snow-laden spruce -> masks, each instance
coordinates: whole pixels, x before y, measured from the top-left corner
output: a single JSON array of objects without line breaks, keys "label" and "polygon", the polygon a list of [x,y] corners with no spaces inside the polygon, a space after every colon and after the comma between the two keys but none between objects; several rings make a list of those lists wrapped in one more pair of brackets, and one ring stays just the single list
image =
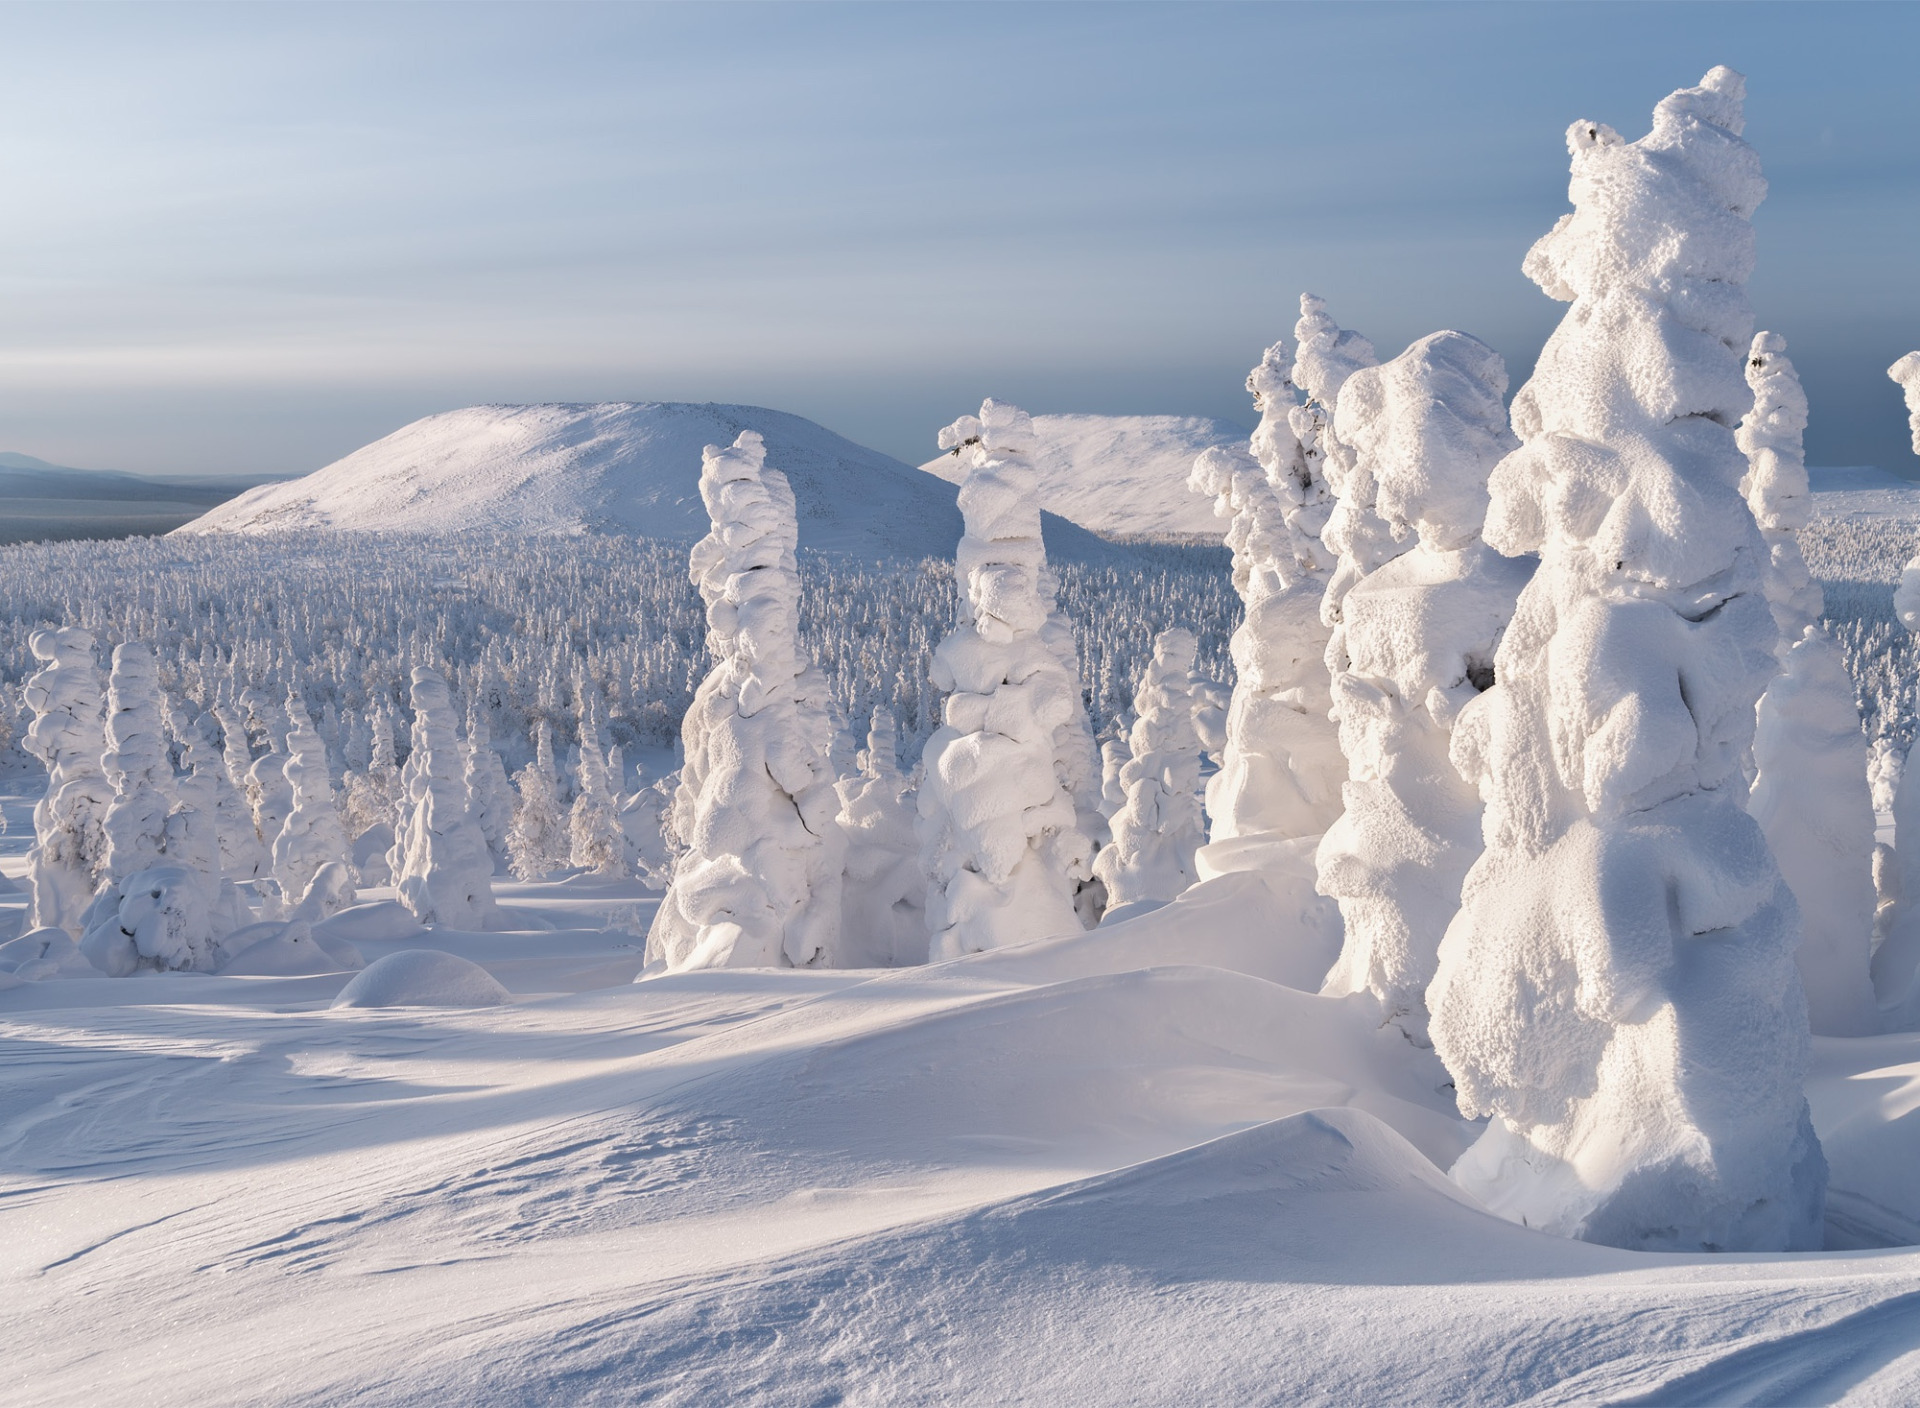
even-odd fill
[{"label": "snow-laden spruce", "polygon": [[329,863],[350,864],[351,852],[346,833],[334,805],[326,746],[297,691],[289,689],[286,703],[289,755],[282,770],[291,794],[291,807],[272,846],[272,868],[283,906],[290,909],[303,902],[316,875]]},{"label": "snow-laden spruce", "polygon": [[535,755],[515,776],[515,788],[518,798],[506,839],[511,873],[521,881],[544,880],[567,865],[570,845],[566,812],[561,800],[553,756],[551,725],[542,719],[535,728]]},{"label": "snow-laden spruce", "polygon": [[409,760],[405,818],[394,843],[400,859],[394,875],[399,900],[423,925],[473,931],[496,927],[497,912],[491,886],[493,866],[483,833],[468,813],[464,760],[447,683],[437,670],[421,665],[412,671],[411,694],[414,716],[414,751]]},{"label": "snow-laden spruce", "polygon": [[896,721],[887,709],[874,709],[865,748],[857,756],[858,773],[836,784],[840,805],[837,821],[847,841],[842,903],[844,934],[848,966],[894,966],[925,962],[929,940],[925,916],[927,884],[915,841],[915,807],[912,784],[898,766]]},{"label": "snow-laden spruce", "polygon": [[1738,487],[1748,467],[1731,430],[1753,403],[1742,369],[1753,328],[1743,286],[1755,260],[1751,214],[1766,192],[1756,155],[1741,138],[1743,79],[1722,67],[1659,103],[1650,135],[1630,145],[1603,124],[1581,121],[1570,129],[1573,210],[1529,252],[1524,269],[1551,297],[1572,303],[1511,409],[1522,445],[1495,470],[1485,539],[1500,552],[1541,556],[1496,655],[1497,686],[1464,709],[1454,731],[1454,757],[1484,788],[1486,852],[1470,872],[1429,993],[1433,1045],[1455,1079],[1461,1112],[1492,1119],[1451,1175],[1495,1211],[1536,1228],[1629,1248],[1748,1250],[1820,1247],[1826,1170],[1801,1087],[1809,1058],[1806,1001],[1796,968],[1798,909],[1746,804],[1743,765],[1778,637],[1764,591],[1769,554]]},{"label": "snow-laden spruce", "polygon": [[468,702],[466,750],[464,777],[471,814],[485,837],[497,871],[507,857],[507,835],[511,824],[515,798],[502,761],[492,742],[489,713],[477,692]]},{"label": "snow-laden spruce", "polygon": [[216,796],[215,814],[220,843],[222,875],[237,885],[246,885],[270,872],[270,856],[257,831],[245,789],[252,756],[238,712],[229,699],[220,698],[200,722],[211,738],[218,737],[220,766],[214,780]]},{"label": "snow-laden spruce", "polygon": [[1316,436],[1310,460],[1290,420],[1297,410],[1286,344],[1269,347],[1246,383],[1261,417],[1247,452],[1213,448],[1196,459],[1189,487],[1214,498],[1216,515],[1229,520],[1225,540],[1233,555],[1233,582],[1244,603],[1244,616],[1230,643],[1236,678],[1229,707],[1222,765],[1206,786],[1210,844],[1199,858],[1203,874],[1258,867],[1271,843],[1320,835],[1338,815],[1344,764],[1330,710],[1325,654],[1329,635],[1320,613],[1332,560],[1319,538],[1333,504],[1318,466],[1325,460],[1312,421],[1301,421]]},{"label": "snow-laden spruce", "polygon": [[91,633],[77,626],[35,631],[30,638],[31,654],[46,665],[26,681],[22,697],[35,716],[22,743],[49,771],[47,790],[34,807],[35,842],[28,854],[31,928],[59,928],[78,938],[104,863],[107,844],[102,820],[114,794],[102,768],[104,698]]},{"label": "snow-laden spruce", "polygon": [[1113,840],[1096,859],[1095,872],[1105,884],[1109,906],[1174,898],[1196,881],[1194,855],[1204,839],[1200,800],[1201,741],[1194,720],[1194,665],[1198,642],[1192,632],[1175,627],[1156,635],[1154,654],[1138,688],[1128,758],[1119,772],[1124,803],[1111,820]]},{"label": "snow-laden spruce", "polygon": [[164,729],[157,661],[151,646],[134,640],[115,648],[109,682],[102,766],[115,791],[102,822],[107,839],[102,884],[86,913],[79,947],[90,963],[110,976],[125,976],[141,969],[211,971],[217,960],[216,941],[250,919],[232,886],[222,881],[217,817],[176,798],[173,765]]},{"label": "snow-laden spruce", "polygon": [[1875,822],[1867,774],[1868,752],[1843,654],[1821,625],[1822,589],[1812,580],[1796,539],[1811,517],[1812,504],[1802,445],[1808,404],[1780,334],[1762,331],[1753,337],[1745,368],[1755,405],[1738,426],[1736,440],[1749,462],[1743,489],[1770,551],[1766,591],[1778,629],[1781,670],[1760,700],[1753,744],[1755,775],[1748,810],[1758,822],[1799,907],[1803,932],[1797,956],[1813,1033],[1824,1035],[1862,1035],[1876,1030],[1879,1022],[1869,971],[1877,903],[1872,870]]},{"label": "snow-laden spruce", "polygon": [[[1382,1014],[1418,1045],[1428,1045],[1426,994],[1446,928],[1459,907],[1462,880],[1482,849],[1479,795],[1450,762],[1451,729],[1461,709],[1492,683],[1494,650],[1533,563],[1500,556],[1481,541],[1492,467],[1517,444],[1505,424],[1506,368],[1497,353],[1469,335],[1448,331],[1424,337],[1386,365],[1354,371],[1341,395],[1334,429],[1353,457],[1343,482],[1366,497],[1365,517],[1378,525],[1369,554],[1342,561],[1376,563],[1351,579],[1339,605],[1332,700],[1350,776],[1343,790],[1345,809],[1316,852],[1320,891],[1338,901],[1346,925],[1343,949],[1324,986],[1328,994],[1371,993]],[[1335,521],[1364,522],[1343,500]]]},{"label": "snow-laden spruce", "polygon": [[[1920,1026],[1920,919],[1920,768],[1914,768],[1910,750],[1893,801],[1896,878],[1888,888],[1895,896],[1885,938],[1873,955],[1871,969],[1873,987],[1890,1023],[1896,1027]],[[1908,413],[1912,448],[1920,456],[1920,350],[1904,355],[1888,369],[1888,376],[1902,388]],[[1894,595],[1895,616],[1909,633],[1920,635],[1920,553],[1906,563]]]},{"label": "snow-laden spruce", "polygon": [[830,760],[833,730],[824,678],[805,657],[799,645],[795,507],[791,489],[778,469],[767,467],[761,435],[743,430],[731,447],[705,447],[700,487],[713,528],[690,552],[690,574],[707,606],[707,646],[713,662],[682,724],[685,760],[674,802],[673,827],[686,846],[648,933],[647,973],[697,968],[838,965],[842,840],[833,819],[838,808]]},{"label": "snow-laden spruce", "polygon": [[1062,729],[1072,727],[1081,689],[1047,636],[1051,608],[1032,463],[1030,417],[1019,408],[987,400],[978,417],[964,416],[939,434],[941,449],[958,451],[968,466],[958,496],[966,527],[956,553],[956,571],[965,583],[957,624],[933,655],[932,680],[947,693],[943,723],[926,744],[918,807],[922,861],[928,881],[927,918],[934,961],[1083,928],[1073,899],[1091,874],[1092,840],[1079,828],[1080,800],[1060,768]]},{"label": "snow-laden spruce", "polygon": [[573,867],[608,878],[629,874],[626,858],[627,840],[618,820],[618,774],[621,768],[613,756],[603,751],[597,693],[582,687],[575,692],[586,701],[581,722],[576,794],[568,819],[568,863]]}]

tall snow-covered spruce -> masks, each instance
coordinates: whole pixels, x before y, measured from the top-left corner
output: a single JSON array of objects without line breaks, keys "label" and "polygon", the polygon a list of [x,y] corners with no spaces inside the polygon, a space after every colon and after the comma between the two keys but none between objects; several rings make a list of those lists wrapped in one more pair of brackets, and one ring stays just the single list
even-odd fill
[{"label": "tall snow-covered spruce", "polygon": [[1261,417],[1247,451],[1211,448],[1196,460],[1188,485],[1215,500],[1215,514],[1228,520],[1226,542],[1233,554],[1233,578],[1246,612],[1230,643],[1237,676],[1228,711],[1224,756],[1206,791],[1210,842],[1197,861],[1202,876],[1271,864],[1273,844],[1320,836],[1339,814],[1343,760],[1333,722],[1325,658],[1328,635],[1320,610],[1333,560],[1319,539],[1334,503],[1317,468],[1323,461],[1316,431],[1311,459],[1292,425],[1297,405],[1286,343],[1270,346],[1246,383]]},{"label": "tall snow-covered spruce", "polygon": [[1419,1045],[1427,1045],[1426,989],[1435,971],[1440,942],[1459,905],[1462,880],[1482,849],[1480,798],[1449,760],[1452,727],[1462,708],[1492,684],[1494,648],[1532,569],[1531,560],[1504,558],[1481,542],[1492,467],[1517,444],[1505,425],[1506,367],[1492,348],[1462,333],[1440,332],[1420,340],[1386,365],[1354,371],[1341,394],[1335,430],[1353,455],[1346,483],[1364,487],[1366,503],[1344,517],[1377,525],[1367,571],[1354,570],[1338,605],[1333,700],[1349,771],[1343,815],[1324,836],[1317,853],[1320,890],[1338,901],[1345,921],[1344,947],[1324,987],[1331,995],[1368,992],[1381,1004],[1381,1016]]},{"label": "tall snow-covered spruce", "polygon": [[93,652],[94,636],[80,627],[35,631],[28,642],[33,656],[45,666],[26,681],[23,697],[35,716],[24,740],[25,749],[43,762],[49,773],[47,789],[34,808],[35,842],[28,854],[32,928],[61,928],[77,939],[104,863],[107,843],[102,821],[115,793],[100,763],[104,749],[102,683]]},{"label": "tall snow-covered spruce", "polygon": [[1153,656],[1137,691],[1129,757],[1118,773],[1124,801],[1112,819],[1113,842],[1100,852],[1094,868],[1106,886],[1109,905],[1172,900],[1195,881],[1194,855],[1204,840],[1199,793],[1201,742],[1194,720],[1194,670],[1198,641],[1191,631],[1175,628],[1157,634]]},{"label": "tall snow-covered spruce", "polygon": [[766,465],[761,435],[743,430],[731,447],[706,446],[699,485],[713,528],[691,551],[690,574],[706,605],[708,650],[714,661],[682,723],[685,761],[674,803],[673,826],[686,845],[649,931],[645,974],[710,967],[831,966],[840,963],[840,887],[844,843],[834,822],[838,806],[830,757],[833,735],[826,680],[801,651],[798,639],[797,528],[793,495],[784,475]]},{"label": "tall snow-covered spruce", "polygon": [[1744,762],[1778,637],[1765,594],[1768,551],[1739,487],[1748,467],[1732,432],[1753,401],[1742,371],[1752,326],[1743,286],[1755,260],[1751,214],[1766,192],[1756,155],[1741,138],[1743,79],[1719,67],[1657,105],[1651,134],[1633,144],[1593,121],[1570,128],[1572,211],[1529,252],[1524,269],[1550,296],[1572,304],[1511,408],[1522,445],[1496,468],[1485,538],[1499,552],[1541,556],[1496,656],[1497,685],[1461,712],[1453,755],[1484,789],[1486,851],[1470,872],[1429,993],[1433,1045],[1454,1077],[1463,1114],[1492,1117],[1484,1134],[1455,1164],[1451,1176],[1504,1216],[1556,1233],[1634,1249],[1750,1251],[1819,1247],[1827,1172],[1802,1089],[1809,1056],[1806,1001],[1794,960],[1801,927],[1795,902],[1745,804]]},{"label": "tall snow-covered spruce", "polygon": [[[1920,769],[1913,766],[1911,746],[1894,796],[1896,901],[1884,940],[1872,956],[1871,973],[1876,995],[1893,1027],[1909,1027],[1920,1023],[1920,902]],[[1920,456],[1920,351],[1906,353],[1888,369],[1888,376],[1902,388],[1908,413],[1913,452]],[[1920,636],[1920,553],[1905,564],[1894,598],[1895,615],[1908,632]]]},{"label": "tall snow-covered spruce", "polygon": [[987,400],[978,417],[964,416],[939,434],[940,448],[960,453],[968,467],[957,498],[966,524],[956,555],[956,570],[964,582],[958,623],[933,654],[932,682],[947,693],[943,721],[924,749],[925,776],[918,794],[922,861],[928,878],[927,915],[933,961],[1082,929],[1075,894],[1091,874],[1092,840],[1080,829],[1076,790],[1083,778],[1064,776],[1062,730],[1072,729],[1081,689],[1048,636],[1050,607],[1032,451],[1032,419],[1017,407]]},{"label": "tall snow-covered spruce", "polygon": [[1824,594],[1811,578],[1796,538],[1811,516],[1811,501],[1802,445],[1808,403],[1779,334],[1762,331],[1752,341],[1745,370],[1755,403],[1738,428],[1737,440],[1749,463],[1744,490],[1771,554],[1765,590],[1778,628],[1781,670],[1760,700],[1752,752],[1756,771],[1749,806],[1797,900],[1803,926],[1797,961],[1806,993],[1812,1032],[1832,1036],[1865,1035],[1879,1028],[1869,968],[1877,900],[1872,871],[1875,821],[1868,779],[1868,751],[1843,653],[1820,624]]},{"label": "tall snow-covered spruce", "polygon": [[394,875],[399,899],[422,924],[468,931],[485,930],[495,925],[497,910],[491,887],[494,866],[483,832],[470,816],[464,775],[465,760],[457,732],[456,717],[446,681],[438,671],[425,665],[413,668],[411,680],[414,749],[409,758],[407,792],[393,850],[398,862]]}]

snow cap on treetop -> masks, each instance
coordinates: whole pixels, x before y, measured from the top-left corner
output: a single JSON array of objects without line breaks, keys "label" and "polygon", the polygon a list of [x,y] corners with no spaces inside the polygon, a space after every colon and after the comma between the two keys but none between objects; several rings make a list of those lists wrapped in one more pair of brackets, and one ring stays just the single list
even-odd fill
[{"label": "snow cap on treetop", "polygon": [[1376,510],[1385,521],[1416,527],[1425,543],[1437,550],[1455,549],[1479,538],[1488,505],[1487,468],[1516,443],[1506,432],[1502,399],[1509,383],[1503,361],[1493,349],[1468,334],[1444,330],[1421,339],[1387,364],[1355,370],[1342,390],[1335,421],[1336,434],[1362,456],[1376,479]]}]

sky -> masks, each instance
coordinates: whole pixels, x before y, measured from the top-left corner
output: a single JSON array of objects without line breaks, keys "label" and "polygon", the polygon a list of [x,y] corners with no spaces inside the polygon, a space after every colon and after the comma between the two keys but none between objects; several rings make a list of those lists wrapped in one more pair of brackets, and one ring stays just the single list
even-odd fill
[{"label": "sky", "polygon": [[1478,334],[1506,355],[1516,387],[1562,311],[1519,272],[1526,249],[1566,208],[1566,126],[1592,118],[1639,137],[1657,100],[1723,62],[1749,76],[1748,130],[1771,179],[1751,294],[1760,323],[1785,334],[1812,401],[1809,460],[1920,473],[1887,364],[1920,342],[1920,6],[1897,4],[728,5],[0,5],[0,447],[60,463],[155,473],[306,473],[426,413],[484,401],[684,400],[742,402],[790,410],[911,463],[932,458],[936,430],[989,394],[1044,412],[1204,414],[1251,425],[1244,376],[1265,345],[1291,333],[1303,289],[1388,354],[1442,326]]}]

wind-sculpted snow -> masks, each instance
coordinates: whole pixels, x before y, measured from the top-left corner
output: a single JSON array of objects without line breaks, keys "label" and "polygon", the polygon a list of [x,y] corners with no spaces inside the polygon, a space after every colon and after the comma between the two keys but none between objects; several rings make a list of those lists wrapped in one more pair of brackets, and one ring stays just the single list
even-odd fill
[{"label": "wind-sculpted snow", "polygon": [[1502,1215],[1553,1231],[1627,1247],[1746,1250],[1817,1247],[1827,1173],[1801,1090],[1808,1059],[1806,1001],[1794,960],[1801,933],[1797,907],[1745,802],[1744,762],[1779,635],[1765,596],[1768,549],[1738,488],[1749,467],[1730,429],[1754,404],[1742,366],[1753,328],[1743,289],[1755,257],[1750,216],[1766,192],[1756,153],[1741,139],[1743,79],[1722,67],[1657,105],[1651,134],[1635,143],[1586,120],[1569,129],[1572,211],[1532,248],[1524,268],[1550,296],[1573,303],[1512,406],[1521,446],[1495,469],[1485,540],[1501,553],[1542,557],[1496,654],[1497,685],[1462,710],[1452,756],[1483,790],[1486,851],[1470,872],[1429,993],[1434,1046],[1455,1079],[1462,1113],[1491,1116],[1486,1133],[1452,1173]]}]

